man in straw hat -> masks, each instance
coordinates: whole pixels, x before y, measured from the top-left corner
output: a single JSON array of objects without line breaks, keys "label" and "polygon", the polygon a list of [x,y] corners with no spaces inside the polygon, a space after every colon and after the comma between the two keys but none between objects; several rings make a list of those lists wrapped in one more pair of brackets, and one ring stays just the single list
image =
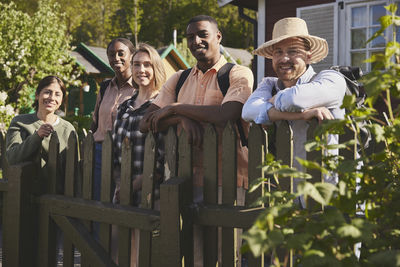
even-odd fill
[{"label": "man in straw hat", "polygon": [[[324,70],[317,75],[310,64],[316,63],[324,59],[328,53],[328,45],[325,39],[315,36],[309,35],[306,22],[299,18],[292,17],[282,19],[275,23],[271,40],[265,43],[255,50],[254,54],[263,56],[272,60],[272,66],[278,77],[265,77],[244,105],[242,113],[242,117],[246,120],[261,124],[266,124],[279,120],[288,120],[293,130],[294,152],[294,157],[306,158],[306,152],[304,148],[308,125],[306,121],[316,117],[319,121],[344,117],[344,109],[340,109],[346,88],[346,83],[341,74],[333,70]],[[338,135],[329,135],[329,144],[338,143]],[[325,177],[326,182],[337,183],[337,177]],[[296,160],[294,167],[302,169]]]}]

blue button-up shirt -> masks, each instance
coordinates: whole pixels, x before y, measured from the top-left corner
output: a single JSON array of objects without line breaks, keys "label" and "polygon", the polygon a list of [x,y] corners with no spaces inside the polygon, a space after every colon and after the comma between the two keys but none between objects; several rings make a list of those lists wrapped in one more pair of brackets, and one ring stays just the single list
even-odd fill
[{"label": "blue button-up shirt", "polygon": [[[332,70],[324,70],[317,74],[310,65],[305,73],[300,77],[295,86],[284,88],[282,82],[274,77],[267,77],[263,79],[244,105],[242,112],[243,119],[254,122],[258,124],[269,124],[268,110],[273,107],[282,112],[302,112],[308,109],[318,107],[324,107],[328,108],[334,117],[340,119],[344,118],[345,110],[340,108],[346,89],[346,82],[339,72]],[[304,144],[307,138],[308,122],[303,120],[294,120],[289,122],[293,131],[294,157],[306,158],[306,152],[304,148]],[[328,144],[338,144],[338,135],[328,135]],[[277,92],[273,105],[267,101],[272,97],[272,93],[274,86]],[[337,183],[337,176],[325,177],[326,182]],[[300,170],[304,169],[295,160],[293,166]],[[338,150],[333,150],[329,153],[338,154]]]}]

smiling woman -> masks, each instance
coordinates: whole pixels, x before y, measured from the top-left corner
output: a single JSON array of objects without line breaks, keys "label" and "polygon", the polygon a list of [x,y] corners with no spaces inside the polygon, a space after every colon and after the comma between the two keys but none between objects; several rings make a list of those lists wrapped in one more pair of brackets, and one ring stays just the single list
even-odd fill
[{"label": "smiling woman", "polygon": [[[65,87],[63,82],[56,76],[47,76],[40,81],[35,94],[35,100],[34,105],[36,112],[32,114],[24,114],[16,116],[12,121],[6,135],[6,154],[9,164],[16,164],[27,161],[34,161],[39,154],[41,161],[41,167],[45,166],[48,158],[47,154],[48,152],[50,137],[53,132],[56,132],[60,143],[60,159],[63,164],[65,161],[65,151],[70,133],[76,134],[74,127],[68,122],[57,116],[55,113],[62,103],[65,93]],[[61,174],[63,168],[60,168]]]}]

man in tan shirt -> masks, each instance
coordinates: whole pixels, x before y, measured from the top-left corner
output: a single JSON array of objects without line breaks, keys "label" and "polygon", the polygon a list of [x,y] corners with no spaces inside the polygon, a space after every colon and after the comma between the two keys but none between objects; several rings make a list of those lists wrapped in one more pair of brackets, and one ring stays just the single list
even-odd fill
[{"label": "man in tan shirt", "polygon": [[[174,125],[184,129],[189,138],[189,142],[193,144],[194,151],[193,156],[193,167],[194,199],[197,203],[202,200],[202,191],[204,171],[202,165],[203,159],[201,143],[204,124],[211,123],[215,125],[220,137],[224,127],[229,120],[235,121],[241,118],[241,113],[243,105],[252,92],[253,80],[253,74],[249,68],[238,65],[233,66],[229,74],[230,85],[224,97],[218,85],[217,71],[228,62],[220,53],[220,43],[222,39],[222,35],[218,28],[217,22],[211,16],[199,15],[189,21],[186,33],[189,49],[197,60],[197,64],[191,70],[182,86],[176,100],[176,87],[182,71],[175,73],[163,86],[157,98],[153,101],[141,123],[141,131],[163,131]],[[243,200],[237,203],[244,202],[244,188],[248,188],[247,167],[248,158],[247,147],[242,146],[238,137],[238,174],[237,178],[238,194],[242,196]],[[250,126],[242,120],[242,124],[246,137]],[[221,185],[221,169],[219,169],[219,185]],[[218,159],[221,163],[221,153]],[[221,137],[218,144],[221,145]],[[201,266],[195,262],[195,266]]]}]

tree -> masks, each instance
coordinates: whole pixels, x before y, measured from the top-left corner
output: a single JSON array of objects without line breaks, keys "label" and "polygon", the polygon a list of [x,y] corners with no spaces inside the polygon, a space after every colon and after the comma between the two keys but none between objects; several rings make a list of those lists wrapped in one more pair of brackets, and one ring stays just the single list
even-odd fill
[{"label": "tree", "polygon": [[[193,17],[200,14],[210,15],[216,19],[223,36],[222,45],[243,48],[250,48],[253,44],[253,26],[239,17],[237,7],[230,5],[220,8],[215,0],[182,0],[178,1],[174,0],[163,1],[157,0],[146,0],[140,6],[144,12],[141,21],[141,28],[139,36],[140,40],[149,42],[156,47],[172,43],[172,35],[173,29],[177,30],[179,43],[185,37],[187,22]],[[250,16],[255,16],[255,12],[250,12]]]},{"label": "tree", "polygon": [[34,100],[29,97],[34,93],[34,88],[40,79],[47,75],[57,75],[67,84],[79,84],[78,78],[80,73],[74,60],[69,54],[70,47],[69,44],[70,39],[66,33],[66,27],[60,10],[60,6],[56,4],[52,4],[47,0],[40,0],[38,3],[38,9],[31,17],[26,13],[17,10],[15,3],[5,4],[0,3],[0,91],[6,91],[9,96],[9,102],[17,103],[17,99],[20,106],[30,107]]}]

